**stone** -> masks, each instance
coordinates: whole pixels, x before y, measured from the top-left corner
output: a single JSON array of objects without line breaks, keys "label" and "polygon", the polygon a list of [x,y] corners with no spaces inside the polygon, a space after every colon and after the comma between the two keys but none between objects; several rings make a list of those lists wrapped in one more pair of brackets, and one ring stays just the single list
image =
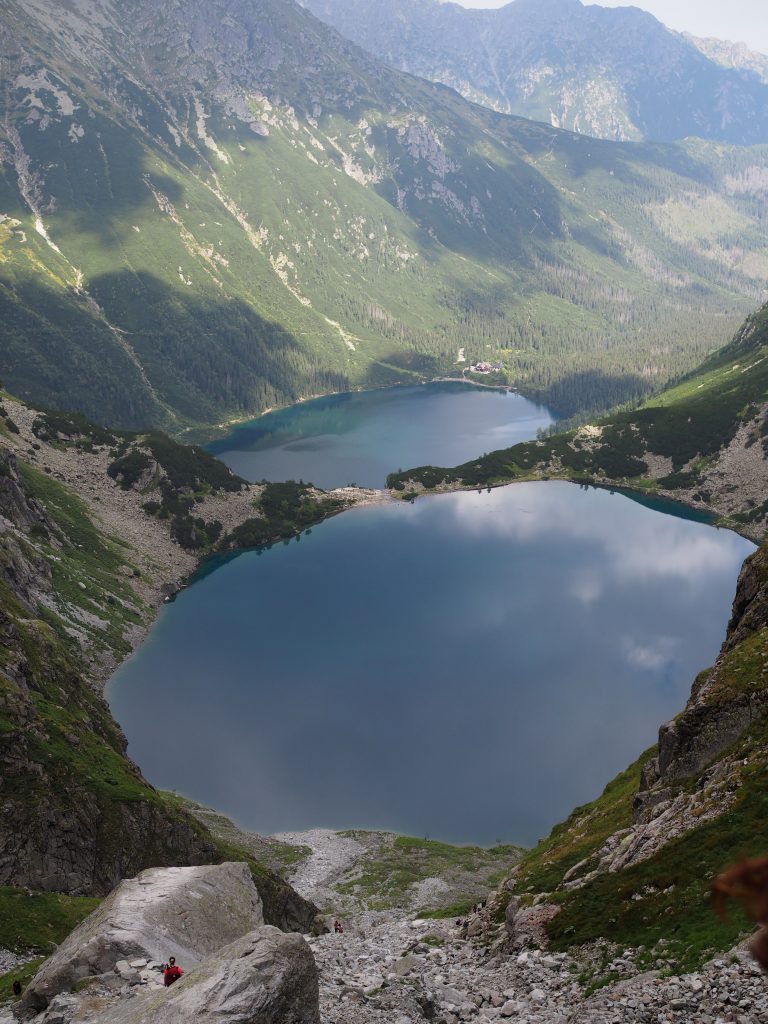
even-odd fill
[{"label": "stone", "polygon": [[512,896],[510,899],[505,912],[505,931],[513,938],[516,933],[515,922],[520,904],[519,898]]},{"label": "stone", "polygon": [[139,979],[138,972],[131,968],[130,959],[166,960],[173,955],[185,971],[229,943],[263,923],[262,903],[246,863],[226,863],[219,865],[177,868],[153,868],[121,883],[88,918],[77,927],[37,973],[24,994],[21,1004],[25,1010],[43,1010],[56,994],[67,991],[80,979],[114,970],[127,980]]},{"label": "stone", "polygon": [[45,1024],[70,1024],[73,1018],[78,1005],[78,1000],[75,996],[61,993],[51,1003],[42,1019]]},{"label": "stone", "polygon": [[423,958],[412,955],[407,955],[397,960],[393,968],[395,976],[400,977],[404,977],[410,973],[413,969],[419,966],[423,963]]},{"label": "stone", "polygon": [[317,968],[311,950],[303,937],[294,933],[287,934],[271,926],[261,926],[224,947],[186,974],[170,988],[147,991],[133,999],[124,1001],[95,1018],[92,1024],[221,1024],[225,1021],[229,1024],[320,1024]]}]

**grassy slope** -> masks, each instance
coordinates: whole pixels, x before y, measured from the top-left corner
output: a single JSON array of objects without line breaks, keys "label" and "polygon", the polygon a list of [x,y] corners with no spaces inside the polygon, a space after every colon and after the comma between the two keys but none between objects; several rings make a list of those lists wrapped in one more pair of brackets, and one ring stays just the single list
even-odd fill
[{"label": "grassy slope", "polygon": [[[564,411],[609,405],[647,392],[654,381],[688,368],[715,346],[718,334],[751,304],[768,259],[760,221],[766,200],[747,173],[768,163],[768,150],[744,152],[694,142],[668,148],[613,145],[482,111],[443,90],[378,67],[291,5],[263,1],[237,14],[257,22],[248,60],[212,27],[205,73],[162,45],[169,30],[162,18],[128,40],[107,39],[116,56],[109,88],[56,38],[55,29],[20,17],[15,30],[21,46],[51,69],[52,82],[76,103],[75,113],[65,115],[51,90],[36,90],[47,117],[44,132],[29,117],[29,90],[6,96],[9,149],[35,169],[46,225],[59,253],[37,233],[10,163],[0,174],[0,290],[5,374],[17,393],[50,405],[73,405],[102,420],[130,425],[212,423],[321,391],[401,380],[452,368],[460,346],[470,359],[497,352],[516,381]],[[243,97],[270,133],[262,136],[209,99],[210,82],[218,80]],[[196,114],[179,93],[199,78],[214,152],[201,137]],[[262,21],[291,44],[266,76]],[[156,91],[133,54],[138,44],[165,96]],[[205,17],[199,4],[186,3],[193,21]]]},{"label": "grassy slope", "polygon": [[713,877],[735,861],[764,854],[768,843],[768,731],[763,721],[738,743],[732,754],[745,761],[736,803],[720,816],[670,842],[651,858],[627,869],[601,875],[574,892],[555,896],[563,908],[548,929],[555,948],[562,949],[601,937],[622,945],[646,947],[644,961],[650,964],[662,956],[681,969],[692,969],[713,953],[730,948],[749,928],[743,915],[737,909],[729,922],[721,922],[713,912],[708,891]]},{"label": "grassy slope", "polygon": [[351,897],[360,909],[373,910],[408,907],[413,896],[412,887],[429,878],[440,878],[448,880],[457,902],[447,907],[430,908],[426,907],[416,908],[416,916],[449,917],[465,912],[491,886],[501,880],[521,854],[521,848],[505,845],[489,848],[456,846],[425,838],[382,834],[380,843],[376,843],[377,834],[351,830],[339,834],[373,842],[369,852],[346,877],[335,883],[336,890],[343,896]]}]

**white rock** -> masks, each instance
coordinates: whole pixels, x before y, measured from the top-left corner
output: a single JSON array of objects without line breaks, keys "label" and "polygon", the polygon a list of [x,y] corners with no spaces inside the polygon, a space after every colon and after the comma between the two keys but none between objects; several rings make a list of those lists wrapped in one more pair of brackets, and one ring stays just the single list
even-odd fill
[{"label": "white rock", "polygon": [[226,863],[221,865],[149,869],[133,879],[123,881],[68,937],[37,973],[25,992],[22,1003],[25,1010],[42,1010],[57,993],[68,991],[82,978],[115,970],[127,980],[139,979],[138,973],[130,967],[130,959],[164,960],[173,955],[185,971],[224,946],[263,923],[262,905],[248,868],[245,863]]},{"label": "white rock", "polygon": [[145,991],[93,1019],[93,1024],[221,1024],[225,1021],[229,1024],[319,1024],[318,989],[317,971],[311,950],[301,935],[284,933],[272,926],[262,926],[223,948],[167,989]]}]

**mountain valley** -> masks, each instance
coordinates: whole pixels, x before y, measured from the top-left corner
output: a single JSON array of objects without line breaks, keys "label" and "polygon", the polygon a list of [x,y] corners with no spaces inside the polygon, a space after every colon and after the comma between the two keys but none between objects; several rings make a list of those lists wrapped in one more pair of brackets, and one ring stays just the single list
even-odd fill
[{"label": "mountain valley", "polygon": [[201,4],[192,0],[161,6],[138,0],[101,0],[94,6],[4,0],[0,43],[7,82],[0,125],[0,307],[5,326],[3,375],[14,394],[37,405],[69,408],[111,427],[210,428],[315,394],[420,380],[455,371],[462,349],[468,363],[491,354],[522,391],[569,417],[641,397],[697,364],[764,297],[767,148],[739,148],[694,140],[663,147],[612,144],[487,111],[447,90],[382,66],[288,0]]},{"label": "mountain valley", "polygon": [[[0,0],[0,1024],[684,1024],[763,1024],[768,1018],[767,976],[757,962],[768,932],[765,904],[768,786],[768,59],[742,45],[670,31],[638,8],[605,9],[572,0],[518,0],[492,12],[421,0]],[[269,409],[279,422],[309,397],[334,396],[350,416],[312,413],[285,445],[318,462],[369,406],[352,392],[377,390],[387,454],[401,443],[408,403],[472,384],[520,392],[494,401],[543,407],[474,420],[449,401],[430,420],[439,460],[465,459],[467,436],[483,438],[461,466],[391,466],[385,488],[243,478],[212,454]],[[242,572],[238,620],[215,594],[190,643],[127,695],[135,713],[159,726],[155,749],[173,759],[171,717],[184,725],[190,759],[231,787],[222,804],[160,778],[105,689],[128,659],[140,668],[164,626],[234,567]],[[599,766],[585,802],[571,810],[582,764],[556,758],[557,730],[540,727],[512,683],[549,693],[559,654],[605,688],[574,685],[550,701],[564,733],[588,737],[573,757]],[[597,499],[629,505],[636,514],[609,545],[634,602],[656,567],[660,627],[644,634],[638,608],[597,587],[605,528]],[[641,733],[637,713],[611,718],[622,678],[598,634],[592,665],[571,637],[620,631],[604,608],[612,602],[631,622],[619,654],[636,667],[651,734]],[[502,839],[483,847],[476,814],[465,846],[444,842],[422,779],[442,785],[451,817],[490,806]],[[258,789],[287,806],[291,785],[316,799],[312,826],[260,835]],[[248,704],[227,687],[230,661],[213,616],[246,632]],[[389,757],[404,771],[371,781],[353,828],[320,819]],[[376,599],[386,591],[433,647],[422,651],[379,615]],[[353,527],[383,562],[375,573],[353,547],[332,546],[322,577],[321,538]],[[197,704],[190,659],[197,659],[207,696],[241,718],[244,740]],[[528,849],[514,789],[543,809],[565,794]],[[697,641],[680,690],[680,610],[709,634]],[[568,624],[552,598],[537,613],[530,577],[566,595],[581,617]],[[452,502],[469,533],[462,548],[429,513]],[[544,503],[521,500],[538,489],[583,498],[548,518]],[[418,827],[376,818],[422,800]],[[670,533],[637,526],[640,517],[693,519]],[[496,667],[513,704],[481,699]],[[438,571],[420,556],[441,530],[448,538]],[[376,522],[388,515],[409,543],[389,548]],[[505,563],[503,533],[516,534],[524,557]],[[323,671],[354,684],[338,705]],[[502,774],[531,745],[546,759]],[[185,976],[165,988],[167,956],[178,956]],[[526,613],[539,619],[526,647],[515,638]],[[486,665],[493,627],[503,632],[498,665]],[[606,771],[589,745],[621,754]],[[466,596],[466,614],[441,599],[453,589]],[[353,703],[372,681],[378,706]],[[389,718],[404,726],[378,747]],[[494,596],[494,572],[515,602]],[[733,899],[721,918],[712,891]],[[402,695],[422,700],[423,721]],[[442,436],[463,430],[461,449]],[[332,657],[319,638],[339,639]]]}]

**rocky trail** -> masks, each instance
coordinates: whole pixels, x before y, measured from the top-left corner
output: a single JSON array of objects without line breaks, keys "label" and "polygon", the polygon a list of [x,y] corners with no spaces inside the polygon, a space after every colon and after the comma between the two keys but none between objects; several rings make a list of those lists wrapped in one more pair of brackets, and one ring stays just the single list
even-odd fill
[{"label": "rocky trail", "polygon": [[[496,923],[488,906],[458,918],[425,920],[413,917],[422,884],[414,885],[403,906],[379,911],[355,910],[343,892],[333,901],[334,885],[365,848],[358,840],[321,829],[278,837],[313,848],[311,856],[300,865],[290,880],[300,893],[326,907],[337,907],[345,930],[308,939],[319,970],[321,1024],[405,1024],[510,1021],[514,1024],[766,1024],[768,1020],[768,980],[743,948],[709,963],[699,973],[662,977],[659,972],[640,973],[631,953],[608,952],[606,947],[581,952],[578,957],[538,948],[536,928]],[[612,978],[612,983],[590,994],[589,977]]]},{"label": "rocky trail", "polygon": [[[509,1021],[513,1024],[766,1024],[768,1020],[768,980],[743,947],[713,960],[696,973],[673,976],[669,970],[641,973],[633,952],[603,944],[571,954],[549,950],[541,942],[545,905],[499,913],[501,903],[495,894],[459,917],[417,917],[414,912],[428,881],[442,881],[444,898],[458,898],[466,878],[449,872],[448,879],[419,879],[403,890],[400,905],[375,909],[349,887],[349,877],[362,877],[381,850],[390,851],[397,836],[372,832],[338,833],[319,829],[271,838],[312,851],[294,867],[292,881],[302,895],[322,902],[330,933],[301,937],[264,925],[260,899],[244,864],[231,863],[215,867],[153,869],[122,883],[43,965],[15,1011],[34,1024],[327,1024],[483,1024]],[[161,963],[173,953],[186,974],[170,991],[162,986]],[[20,1017],[0,1007],[0,1024],[16,1024]],[[335,917],[343,923],[343,933],[332,930]]]}]

